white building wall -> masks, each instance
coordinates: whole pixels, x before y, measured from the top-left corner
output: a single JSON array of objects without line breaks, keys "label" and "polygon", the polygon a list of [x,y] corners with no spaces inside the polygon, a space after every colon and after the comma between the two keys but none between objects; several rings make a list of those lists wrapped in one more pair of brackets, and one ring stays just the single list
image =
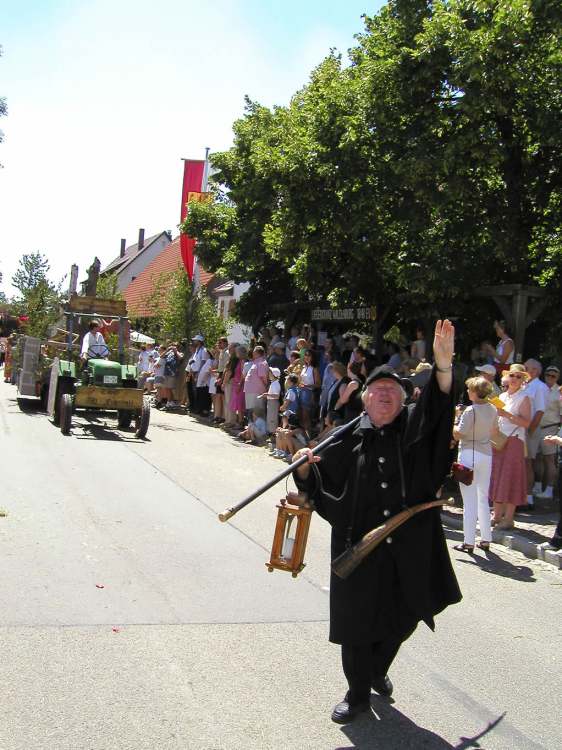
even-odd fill
[{"label": "white building wall", "polygon": [[156,239],[153,243],[139,254],[135,258],[125,269],[118,273],[118,287],[119,291],[123,291],[162,251],[171,242],[167,235],[163,233],[160,237]]},{"label": "white building wall", "polygon": [[230,295],[219,296],[217,299],[217,310],[227,322],[228,334],[227,334],[229,343],[248,344],[252,336],[252,329],[248,326],[237,323],[232,323],[229,325],[228,311],[231,300],[238,301],[242,295],[249,289],[250,284],[246,282],[239,284],[234,284],[233,293]]}]

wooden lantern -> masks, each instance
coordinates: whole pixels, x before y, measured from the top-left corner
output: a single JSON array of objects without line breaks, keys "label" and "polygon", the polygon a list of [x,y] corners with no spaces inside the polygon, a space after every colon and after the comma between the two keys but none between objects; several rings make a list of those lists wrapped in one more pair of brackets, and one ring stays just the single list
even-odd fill
[{"label": "wooden lantern", "polygon": [[[295,579],[305,566],[304,557],[310,524],[312,509],[308,504],[304,495],[297,495],[290,493],[286,499],[281,500],[277,506],[278,510],[277,519],[271,553],[270,560],[266,565],[270,573],[275,569],[289,571]],[[289,500],[298,501],[298,505],[288,502]]]}]

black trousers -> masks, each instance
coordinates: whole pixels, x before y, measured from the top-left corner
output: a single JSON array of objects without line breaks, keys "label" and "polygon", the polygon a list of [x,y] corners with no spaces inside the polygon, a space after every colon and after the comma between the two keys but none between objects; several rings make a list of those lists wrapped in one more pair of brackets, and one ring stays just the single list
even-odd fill
[{"label": "black trousers", "polygon": [[352,704],[357,704],[368,700],[370,695],[372,679],[386,675],[403,642],[412,635],[416,628],[418,622],[409,622],[383,640],[370,644],[357,646],[342,644],[342,665],[349,687],[348,701]]},{"label": "black trousers", "polygon": [[209,413],[211,406],[211,398],[209,392],[208,386],[201,387],[195,387],[195,402],[196,406],[194,410],[191,410],[199,414],[204,413]]},{"label": "black trousers", "polygon": [[192,412],[196,412],[197,411],[196,407],[195,388],[193,377],[189,377],[186,382],[189,407]]}]

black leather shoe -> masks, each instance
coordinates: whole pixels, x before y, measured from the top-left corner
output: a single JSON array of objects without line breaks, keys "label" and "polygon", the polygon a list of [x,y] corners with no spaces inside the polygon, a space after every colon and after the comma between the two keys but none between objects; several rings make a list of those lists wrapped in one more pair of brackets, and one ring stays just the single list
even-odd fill
[{"label": "black leather shoe", "polygon": [[357,715],[370,709],[370,701],[368,700],[355,704],[350,704],[348,700],[348,696],[346,693],[344,700],[337,704],[332,711],[331,718],[336,723],[344,724],[352,721]]},{"label": "black leather shoe", "polygon": [[372,687],[374,691],[381,695],[389,697],[393,694],[393,684],[387,674],[381,677],[373,678],[372,683]]}]

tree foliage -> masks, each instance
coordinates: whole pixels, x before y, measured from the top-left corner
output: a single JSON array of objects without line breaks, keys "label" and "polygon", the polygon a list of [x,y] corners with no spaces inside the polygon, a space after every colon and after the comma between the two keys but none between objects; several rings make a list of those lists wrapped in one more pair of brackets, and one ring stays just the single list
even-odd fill
[{"label": "tree foliage", "polygon": [[148,324],[142,327],[160,342],[170,340],[189,340],[197,334],[202,334],[207,342],[214,344],[218,338],[226,333],[225,321],[218,315],[215,305],[209,297],[204,288],[200,288],[193,294],[192,285],[184,269],[173,272],[160,274],[154,285],[150,298],[146,301],[146,305],[152,312]]},{"label": "tree foliage", "polygon": [[254,300],[267,310],[274,301],[325,300],[332,304],[371,304],[413,317],[433,314],[441,308],[458,312],[471,309],[473,291],[486,283],[537,283],[547,287],[561,300],[560,273],[562,269],[560,160],[562,149],[560,122],[562,98],[561,6],[552,0],[392,0],[375,16],[367,18],[346,66],[334,51],[311,74],[309,83],[286,105],[269,109],[247,99],[245,116],[234,123],[234,144],[230,150],[213,155],[215,203],[192,204],[182,230],[197,238],[197,251],[205,266],[237,281],[252,281]]},{"label": "tree foliage", "polygon": [[26,334],[40,338],[45,338],[50,327],[56,323],[60,316],[61,288],[62,283],[55,284],[49,280],[48,273],[50,268],[48,260],[40,251],[28,254],[24,254],[20,259],[17,270],[12,278],[12,284],[20,293],[11,302],[11,307],[13,314],[28,317],[25,327]]},{"label": "tree foliage", "polygon": [[116,273],[110,273],[100,276],[98,279],[96,289],[96,297],[100,299],[104,299],[123,300],[123,294],[119,291],[118,284],[118,277]]},{"label": "tree foliage", "polygon": [[33,252],[35,253],[25,254],[20,258],[17,270],[12,278],[12,286],[18,290],[23,297],[24,297],[42,282],[48,282],[48,273],[50,266],[47,257],[39,252]]}]

